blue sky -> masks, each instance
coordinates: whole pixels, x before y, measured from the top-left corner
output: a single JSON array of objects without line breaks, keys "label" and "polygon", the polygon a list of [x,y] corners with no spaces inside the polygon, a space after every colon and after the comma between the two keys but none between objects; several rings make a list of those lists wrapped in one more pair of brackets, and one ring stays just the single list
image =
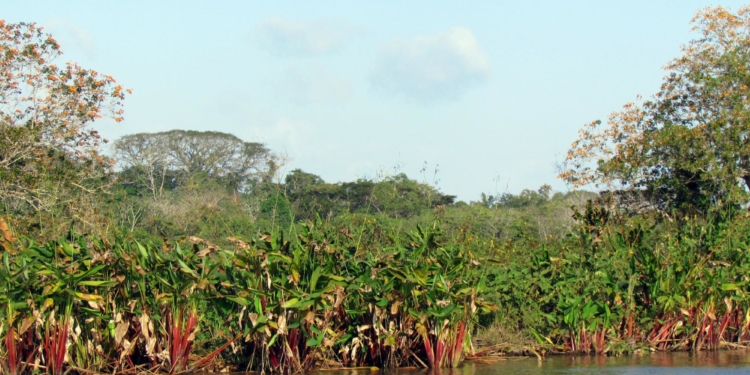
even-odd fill
[{"label": "blue sky", "polygon": [[556,191],[566,191],[566,186],[555,178],[554,162],[560,160],[584,123],[605,117],[640,94],[647,97],[655,93],[665,72],[660,67],[680,54],[680,46],[692,39],[689,22],[696,10],[712,4],[740,8],[740,1],[500,1],[450,2],[433,0],[401,2],[307,1],[290,2],[208,1],[73,1],[20,1],[5,3],[0,16],[9,22],[38,22],[62,44],[64,59],[112,76],[135,93],[125,101],[125,123],[101,121],[93,126],[110,140],[129,133],[182,129],[226,131],[246,140],[266,143],[274,151],[287,157],[286,171],[297,168],[317,174],[330,182],[381,177],[398,171],[432,184],[437,166],[437,187],[466,201],[478,199],[481,192],[513,192],[550,183]]}]

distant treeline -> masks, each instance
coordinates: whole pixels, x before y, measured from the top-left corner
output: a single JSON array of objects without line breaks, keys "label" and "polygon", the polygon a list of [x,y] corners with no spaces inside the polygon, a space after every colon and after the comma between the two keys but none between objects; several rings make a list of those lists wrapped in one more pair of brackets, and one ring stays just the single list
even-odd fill
[{"label": "distant treeline", "polygon": [[121,162],[112,187],[101,206],[113,214],[107,216],[114,220],[120,234],[155,239],[189,235],[203,236],[220,240],[228,236],[252,235],[259,231],[280,228],[286,230],[296,223],[319,220],[336,221],[357,214],[389,220],[398,226],[428,222],[438,213],[456,225],[470,225],[483,228],[486,234],[499,240],[527,233],[542,237],[562,234],[572,222],[569,210],[571,206],[580,206],[596,194],[581,192],[553,194],[547,184],[537,191],[525,190],[517,195],[506,193],[496,197],[482,194],[481,200],[469,203],[456,202],[455,196],[443,193],[433,186],[414,180],[402,173],[377,179],[359,179],[350,182],[328,183],[317,175],[297,169],[290,171],[281,180],[272,178],[280,163],[273,153],[260,144],[245,143],[230,134],[176,130],[162,133],[142,133],[124,137],[114,142],[115,157]]}]

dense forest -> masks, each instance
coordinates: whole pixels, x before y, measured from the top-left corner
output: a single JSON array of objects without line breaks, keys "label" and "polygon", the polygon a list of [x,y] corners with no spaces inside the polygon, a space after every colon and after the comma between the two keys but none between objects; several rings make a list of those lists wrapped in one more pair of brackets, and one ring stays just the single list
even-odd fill
[{"label": "dense forest", "polygon": [[106,75],[69,63],[59,67],[53,62],[61,53],[59,44],[34,24],[0,22],[0,332],[0,373],[123,373],[245,369],[289,373],[324,367],[456,367],[464,360],[497,353],[534,353],[541,359],[548,353],[618,354],[654,350],[703,350],[744,348],[750,341],[750,217],[747,213],[750,180],[750,13],[717,7],[700,10],[692,22],[700,36],[684,47],[684,55],[669,62],[662,86],[651,98],[584,126],[558,170],[572,190],[557,193],[548,185],[520,192],[484,194],[468,204],[426,182],[401,174],[328,183],[312,171],[287,170],[282,159],[264,144],[245,141],[229,133],[184,130],[131,134],[110,142],[92,128],[101,117],[124,121],[123,103],[131,92]]}]

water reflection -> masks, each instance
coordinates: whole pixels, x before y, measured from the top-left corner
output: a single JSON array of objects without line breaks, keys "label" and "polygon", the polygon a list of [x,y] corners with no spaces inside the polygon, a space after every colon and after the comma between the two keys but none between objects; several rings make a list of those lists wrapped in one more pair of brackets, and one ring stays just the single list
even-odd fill
[{"label": "water reflection", "polygon": [[670,374],[681,375],[711,375],[744,374],[750,373],[750,351],[722,351],[717,352],[683,353],[657,353],[619,357],[577,356],[550,357],[545,362],[539,362],[534,358],[523,359],[517,358],[509,358],[497,360],[488,360],[487,363],[470,362],[457,369],[427,370],[399,370],[376,372],[365,370],[350,370],[317,372],[318,375],[366,375],[370,374],[403,375],[488,375],[521,374],[549,375],[556,374],[582,375],[593,374],[624,375],[666,375]]}]

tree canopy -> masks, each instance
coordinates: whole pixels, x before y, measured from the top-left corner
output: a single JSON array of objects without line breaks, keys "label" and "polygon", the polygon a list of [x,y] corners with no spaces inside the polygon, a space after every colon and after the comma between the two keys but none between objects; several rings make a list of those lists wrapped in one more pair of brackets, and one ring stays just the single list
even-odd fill
[{"label": "tree canopy", "polygon": [[46,210],[71,197],[61,198],[61,192],[70,190],[89,191],[110,171],[111,160],[100,153],[101,138],[98,132],[88,127],[92,122],[106,115],[119,122],[123,119],[122,101],[128,91],[116,84],[115,79],[71,62],[59,67],[53,63],[62,54],[59,43],[33,23],[10,23],[0,20],[0,196],[6,209],[19,210]]},{"label": "tree canopy", "polygon": [[698,11],[692,22],[693,30],[700,35],[683,47],[684,54],[670,62],[665,68],[668,72],[658,93],[640,105],[630,102],[621,111],[611,114],[606,126],[597,120],[583,127],[566,157],[567,169],[559,176],[577,187],[592,184],[612,190],[621,202],[635,208],[687,212],[705,212],[741,205],[747,202],[750,185],[750,25],[750,7],[745,6],[735,13],[723,7],[711,7]]},{"label": "tree canopy", "polygon": [[244,141],[231,134],[212,131],[198,131],[172,130],[167,132],[130,134],[118,139],[113,144],[114,152],[123,169],[134,168],[141,172],[134,176],[140,178],[153,196],[160,195],[165,185],[179,173],[188,174],[203,173],[212,178],[223,181],[227,186],[239,191],[246,190],[253,181],[270,178],[278,167],[278,159],[264,144]]},{"label": "tree canopy", "polygon": [[441,205],[449,205],[455,201],[455,196],[441,193],[434,187],[410,179],[404,174],[399,174],[386,178],[381,181],[374,181],[367,179],[359,179],[355,181],[339,183],[327,183],[319,176],[296,169],[286,175],[283,188],[291,201],[299,218],[304,219],[314,219],[316,214],[324,217],[328,215],[336,215],[344,212],[377,213],[392,217],[409,217],[417,215],[423,211]]}]

